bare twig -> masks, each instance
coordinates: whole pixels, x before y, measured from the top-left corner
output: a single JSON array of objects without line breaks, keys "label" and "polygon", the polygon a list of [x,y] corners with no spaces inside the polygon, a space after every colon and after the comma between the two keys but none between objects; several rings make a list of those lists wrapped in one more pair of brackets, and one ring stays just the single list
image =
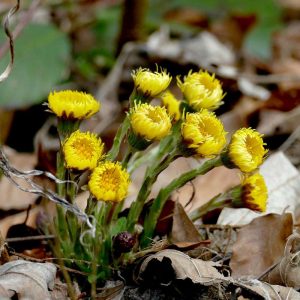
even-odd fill
[{"label": "bare twig", "polygon": [[212,66],[205,66],[205,69],[210,72],[215,74],[223,78],[231,79],[235,80],[242,79],[242,78],[247,80],[255,84],[276,84],[286,82],[300,82],[300,76],[297,74],[275,74],[263,75],[251,74],[237,71],[233,73],[228,74],[220,69],[216,67]]},{"label": "bare twig", "polygon": [[6,68],[0,76],[0,82],[1,82],[8,78],[9,75],[12,69],[14,62],[14,42],[12,33],[10,31],[9,26],[11,17],[17,12],[20,6],[20,0],[17,0],[17,2],[15,6],[9,10],[8,14],[7,15],[4,20],[3,25],[6,36],[7,34],[8,40],[8,45],[10,52],[10,61]]},{"label": "bare twig", "polygon": [[[67,182],[58,179],[51,173],[38,170],[20,171],[15,168],[11,166],[8,160],[0,147],[0,169],[3,173],[9,180],[21,190],[27,192],[42,196],[60,205],[66,209],[72,212],[79,218],[85,221],[89,228],[88,232],[89,232],[93,235],[95,231],[95,225],[91,223],[89,216],[79,209],[79,207],[75,205],[70,203],[65,199],[61,197],[56,193],[37,184],[33,181],[31,177],[36,176],[45,176],[56,183],[61,184]],[[17,179],[23,180],[27,187],[18,183]]]},{"label": "bare twig", "polygon": [[[27,11],[22,17],[20,20],[20,21],[16,26],[12,34],[13,39],[15,40],[20,34],[28,24],[31,21],[32,17],[40,3],[41,0],[33,0],[30,5],[30,6]],[[0,60],[9,48],[9,45],[10,41],[5,42],[0,49]]]},{"label": "bare twig", "polygon": [[[21,253],[14,253],[14,255],[24,259],[25,260],[36,262],[43,263],[48,260],[46,259],[41,259],[35,258],[25,255]],[[81,275],[86,276],[88,275],[88,273],[82,272],[68,267],[64,267],[66,271],[74,273]],[[61,268],[60,264],[52,263],[53,264],[59,268]]]},{"label": "bare twig", "polygon": [[6,238],[5,242],[6,241],[8,243],[15,242],[13,243],[18,242],[29,241],[36,240],[53,239],[56,237],[53,235],[38,235],[36,236],[30,236],[22,237]]},{"label": "bare twig", "polygon": [[9,261],[9,255],[8,253],[6,244],[2,236],[1,231],[0,234],[0,264],[3,264]]}]

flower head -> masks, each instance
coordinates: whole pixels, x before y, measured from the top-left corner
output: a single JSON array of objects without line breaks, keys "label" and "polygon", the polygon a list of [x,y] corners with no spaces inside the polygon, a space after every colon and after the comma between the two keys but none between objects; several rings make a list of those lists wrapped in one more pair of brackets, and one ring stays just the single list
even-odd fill
[{"label": "flower head", "polygon": [[99,160],[103,154],[103,150],[104,146],[100,139],[94,134],[89,132],[81,132],[77,130],[70,135],[66,140],[63,145],[63,150],[65,159],[66,167],[68,168],[80,170],[93,169],[96,167]]},{"label": "flower head", "polygon": [[90,192],[95,196],[97,200],[109,201],[118,202],[122,201],[127,195],[130,182],[129,175],[126,170],[122,169],[122,166],[118,163],[108,161],[99,164],[93,171],[90,178],[88,184]]},{"label": "flower head", "polygon": [[255,174],[247,177],[243,180],[242,187],[242,198],[243,206],[255,211],[264,212],[266,211],[266,209],[268,194],[267,185],[266,187],[265,181],[262,175],[258,173]]},{"label": "flower head", "polygon": [[147,140],[153,141],[154,140],[160,140],[164,137],[170,132],[171,126],[171,121],[169,115],[164,107],[150,105],[150,104],[145,103],[143,104],[138,104],[131,110],[129,115],[132,129],[135,135],[139,136]]},{"label": "flower head", "polygon": [[243,172],[251,172],[257,169],[262,163],[267,152],[267,151],[264,147],[265,143],[264,143],[262,138],[262,134],[253,129],[249,128],[241,128],[234,133],[229,144],[228,151],[227,155],[230,161],[234,166],[239,168]]},{"label": "flower head", "polygon": [[164,107],[166,107],[168,114],[176,121],[178,121],[179,120],[181,116],[180,107],[180,103],[170,91],[166,91],[161,97],[162,103]]},{"label": "flower head", "polygon": [[185,99],[192,108],[197,111],[204,108],[205,109],[214,110],[220,106],[223,103],[222,100],[224,96],[222,88],[220,82],[216,79],[214,74],[210,75],[208,72],[204,71],[194,72],[190,71],[186,77],[184,77],[184,81],[182,82],[179,77],[177,79],[179,88],[180,88],[185,98]]},{"label": "flower head", "polygon": [[185,122],[182,125],[182,134],[184,142],[187,144],[187,147],[193,149],[195,153],[204,157],[208,157],[216,155],[220,153],[224,147],[226,143],[226,133],[223,126],[222,122],[216,117],[214,113],[207,110],[201,110],[200,112],[194,113],[187,113]]},{"label": "flower head", "polygon": [[90,117],[100,110],[100,103],[94,99],[92,95],[77,91],[65,90],[66,91],[53,92],[49,94],[48,99],[48,106],[52,112],[54,112],[57,116],[61,118],[72,119],[86,119]]},{"label": "flower head", "polygon": [[157,72],[152,72],[148,69],[140,68],[132,72],[132,76],[136,89],[140,92],[146,97],[154,97],[166,90],[170,83],[172,78],[166,71],[167,70],[161,70],[161,72],[155,71]]},{"label": "flower head", "polygon": [[232,197],[232,203],[234,207],[245,207],[255,211],[261,212],[265,212],[267,204],[268,192],[266,184],[264,179],[262,175],[258,173],[249,176],[245,176],[243,180],[241,185],[233,188],[231,193]]}]

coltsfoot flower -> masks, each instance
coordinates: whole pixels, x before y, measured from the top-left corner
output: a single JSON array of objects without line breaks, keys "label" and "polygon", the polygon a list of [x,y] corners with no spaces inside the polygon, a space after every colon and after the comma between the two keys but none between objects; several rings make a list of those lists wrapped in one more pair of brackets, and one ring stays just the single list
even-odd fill
[{"label": "coltsfoot flower", "polygon": [[61,118],[70,119],[76,119],[80,120],[89,118],[97,112],[98,112],[100,108],[100,104],[92,95],[82,92],[68,90],[64,90],[66,91],[53,92],[49,94],[48,99],[48,106],[51,111]]},{"label": "coltsfoot flower", "polygon": [[222,104],[223,104],[222,100],[224,96],[222,88],[220,82],[216,79],[214,74],[210,75],[208,72],[199,70],[199,72],[194,72],[190,71],[187,76],[184,77],[183,83],[178,76],[177,79],[177,83],[184,96],[185,99],[190,106],[196,111],[203,109],[215,110],[217,108]]},{"label": "coltsfoot flower", "polygon": [[163,106],[166,107],[168,114],[176,121],[178,121],[179,120],[181,116],[180,107],[180,103],[170,91],[167,91],[162,94],[161,98]]},{"label": "coltsfoot flower", "polygon": [[66,140],[63,145],[63,151],[65,159],[65,163],[67,168],[79,170],[93,169],[97,166],[98,162],[103,154],[103,150],[104,146],[100,138],[98,138],[95,134],[88,132],[81,132],[77,130],[70,135]]},{"label": "coltsfoot flower", "polygon": [[129,115],[132,129],[135,135],[143,138],[149,141],[160,140],[170,133],[171,125],[171,121],[169,116],[166,110],[166,108],[158,106],[153,106],[149,104],[146,103],[142,104],[138,104],[130,111]]},{"label": "coltsfoot flower", "polygon": [[135,70],[132,72],[132,76],[136,90],[141,93],[146,97],[153,97],[157,96],[161,93],[167,89],[171,81],[172,77],[168,74],[166,70],[161,70],[161,72],[155,71],[157,72],[153,72],[148,69],[142,68],[138,68],[140,69]]},{"label": "coltsfoot flower", "polygon": [[207,110],[201,110],[200,112],[194,113],[188,113],[184,122],[181,129],[182,133],[183,140],[187,146],[189,148],[195,151],[195,154],[205,157],[210,157],[219,154],[222,150],[226,144],[226,133],[223,126],[222,122],[216,117],[214,113]]},{"label": "coltsfoot flower", "polygon": [[121,164],[108,161],[99,164],[93,171],[90,178],[88,184],[90,192],[94,195],[97,200],[109,201],[118,202],[122,201],[128,194],[128,189],[130,182],[129,175],[126,170],[122,168]]},{"label": "coltsfoot flower", "polygon": [[250,176],[246,176],[243,181],[241,187],[235,195],[233,195],[233,205],[236,207],[245,207],[255,211],[261,212],[265,212],[267,204],[268,192],[266,184],[264,179],[262,175],[258,173]]},{"label": "coltsfoot flower", "polygon": [[262,164],[266,154],[268,151],[264,147],[265,143],[263,141],[262,137],[263,135],[251,128],[241,128],[234,133],[229,144],[227,154],[224,155],[228,157],[230,163],[232,163],[234,167],[238,167],[241,171],[246,173],[251,172],[255,170]]}]

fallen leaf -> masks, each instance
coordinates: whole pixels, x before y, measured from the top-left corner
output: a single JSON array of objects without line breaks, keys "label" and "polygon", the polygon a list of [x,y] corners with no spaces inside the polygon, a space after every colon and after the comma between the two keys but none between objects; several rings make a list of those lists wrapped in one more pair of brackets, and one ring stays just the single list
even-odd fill
[{"label": "fallen leaf", "polygon": [[293,228],[292,214],[286,214],[280,215],[274,214],[270,214],[255,219],[249,224],[240,229],[238,233],[237,240],[233,247],[232,252],[233,250],[232,258],[230,262],[230,266],[232,270],[232,275],[235,279],[241,276],[251,276],[255,277],[260,275],[275,263],[277,263],[283,254],[287,238],[292,234]]},{"label": "fallen leaf", "polygon": [[[36,195],[30,193],[24,192],[19,189],[6,178],[7,177],[2,176],[0,182],[0,189],[1,193],[0,202],[0,209],[4,210],[15,209],[26,209],[29,205],[34,203],[37,197]],[[36,158],[34,154],[23,153],[19,153],[12,149],[4,146],[4,151],[13,167],[17,168],[17,169],[26,171],[34,169],[36,162]]]},{"label": "fallen leaf", "polygon": [[204,261],[199,259],[195,259],[191,258],[187,255],[180,251],[170,249],[166,249],[161,251],[146,258],[141,265],[139,271],[139,278],[144,278],[145,275],[149,281],[149,276],[153,276],[153,278],[157,278],[159,272],[163,269],[167,270],[166,264],[175,272],[171,272],[168,274],[164,272],[164,276],[160,278],[166,283],[169,281],[176,279],[180,279],[183,280],[189,278],[195,283],[205,284],[213,279],[224,279],[223,275],[218,272],[214,267],[216,263],[209,261]]},{"label": "fallen leaf", "polygon": [[180,203],[179,202],[175,202],[175,204],[173,216],[173,223],[170,238],[171,243],[179,247],[187,247],[195,243],[197,244],[203,240],[195,226],[186,213],[184,209]]},{"label": "fallen leaf", "polygon": [[[189,212],[201,206],[206,203],[212,198],[218,194],[224,192],[230,188],[240,183],[240,174],[238,170],[234,169],[228,169],[222,166],[215,168],[203,176],[199,176],[189,183],[177,191],[173,192],[172,198],[177,200],[184,205],[189,202],[192,195],[193,197],[190,205],[186,207]],[[197,165],[191,165],[191,169]]]},{"label": "fallen leaf", "polygon": [[272,284],[282,285],[292,287],[297,290],[300,288],[300,265],[299,261],[300,253],[300,234],[296,232],[289,237],[287,242],[285,248],[284,254],[277,266],[273,269],[265,276],[262,279]]},{"label": "fallen leaf", "polygon": [[[3,236],[5,237],[9,228],[14,225],[24,223],[24,221],[26,218],[27,213],[26,211],[22,211],[24,212],[17,213],[2,219],[1,221],[0,219],[0,229]],[[37,206],[31,210],[26,224],[29,226],[35,227],[36,219],[37,215],[42,209],[41,207]]]},{"label": "fallen leaf", "polygon": [[[167,249],[149,256],[143,261],[138,271],[137,282],[144,285],[141,290],[135,289],[135,295],[140,294],[148,285],[152,290],[156,290],[160,287],[165,288],[160,291],[161,297],[168,295],[176,289],[182,295],[187,295],[190,297],[185,299],[202,299],[202,294],[206,296],[204,299],[267,299],[271,300],[286,299],[300,300],[300,294],[294,290],[290,288],[275,285],[271,285],[255,279],[235,279],[231,277],[226,277],[219,273],[216,268],[217,264],[210,261],[203,261],[200,259],[193,259],[180,251]],[[199,285],[204,287],[196,289]],[[214,286],[214,290],[209,288]],[[148,297],[144,299],[153,299]],[[182,284],[186,281],[186,285]]]},{"label": "fallen leaf", "polygon": [[0,297],[5,297],[9,293],[10,297],[13,297],[16,293],[19,300],[23,300],[30,299],[32,300],[51,299],[49,289],[53,289],[56,272],[56,268],[53,264],[47,263],[34,263],[26,261],[20,260],[12,261],[5,264],[0,267],[0,292],[1,292]]}]

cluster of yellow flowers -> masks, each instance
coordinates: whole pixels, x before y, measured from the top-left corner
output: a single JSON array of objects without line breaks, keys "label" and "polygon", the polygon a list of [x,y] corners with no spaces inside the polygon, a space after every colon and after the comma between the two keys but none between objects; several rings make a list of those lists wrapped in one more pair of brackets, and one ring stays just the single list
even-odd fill
[{"label": "cluster of yellow flowers", "polygon": [[[223,103],[224,94],[219,79],[205,71],[189,72],[182,80],[177,76],[177,85],[182,96],[175,96],[168,88],[173,79],[166,70],[157,69],[156,73],[142,67],[132,72],[134,89],[129,99],[129,107],[128,112],[116,135],[111,149],[107,152],[101,139],[94,133],[80,131],[79,126],[81,121],[91,117],[99,111],[100,103],[92,96],[86,93],[68,90],[49,93],[48,107],[58,118],[58,131],[61,145],[57,157],[57,176],[61,181],[57,186],[58,196],[63,197],[72,204],[77,196],[76,184],[80,182],[81,176],[85,171],[89,195],[85,212],[95,226],[93,232],[73,214],[66,214],[63,207],[58,206],[55,226],[62,257],[68,257],[72,260],[80,262],[77,266],[85,272],[91,272],[95,288],[97,279],[108,279],[111,275],[112,269],[126,262],[125,253],[147,247],[155,235],[155,228],[162,210],[171,193],[199,175],[203,175],[214,168],[223,165],[229,168],[239,168],[243,175],[241,184],[217,196],[189,215],[192,220],[197,219],[213,209],[227,206],[236,207],[245,207],[262,212],[266,210],[267,198],[267,189],[264,178],[257,172],[267,153],[262,135],[251,128],[242,128],[234,132],[229,142],[223,124],[214,111]],[[162,188],[149,207],[149,212],[144,216],[142,233],[136,225],[141,218],[144,206],[158,177],[176,158],[194,156],[205,160],[201,165],[181,175]],[[142,183],[135,200],[131,203],[127,215],[121,217],[119,213],[123,207],[123,200],[127,197],[130,184],[130,173],[139,165],[147,161],[147,167]],[[120,150],[126,148],[121,162],[116,161]],[[148,147],[152,147],[150,155],[145,151]],[[80,263],[84,261],[91,262],[88,266]]]},{"label": "cluster of yellow flowers", "polygon": [[[90,170],[92,171],[88,185],[91,192],[97,200],[110,201],[114,201],[118,202],[123,200],[127,195],[128,188],[130,181],[128,172],[123,169],[119,163],[113,163],[105,160],[104,149],[104,145],[101,140],[95,134],[88,132],[82,132],[78,130],[70,134],[70,136],[63,142],[62,146],[65,162],[65,168],[81,171]],[[98,101],[88,94],[80,92],[67,90],[67,91],[54,92],[49,95],[48,102],[49,107],[59,118],[68,119],[87,119],[99,111],[100,105]]]},{"label": "cluster of yellow flowers", "polygon": [[[181,132],[184,145],[196,155],[206,158],[212,157],[222,153],[224,164],[228,167],[232,167],[239,168],[245,175],[242,183],[243,191],[241,195],[244,206],[260,211],[265,211],[267,199],[267,190],[264,179],[260,174],[256,173],[259,167],[262,163],[267,153],[261,134],[250,128],[243,128],[235,132],[232,137],[230,142],[226,148],[226,132],[222,123],[212,111],[218,108],[223,102],[224,94],[219,80],[212,75],[205,71],[195,72],[191,71],[184,77],[183,81],[177,76],[177,83],[183,95],[183,100],[179,100],[167,89],[171,79],[168,73],[164,70],[154,73],[147,69],[140,69],[133,72],[133,77],[136,89],[147,98],[152,97],[159,97],[169,116],[159,107],[154,107],[147,103],[138,105],[130,111],[131,125],[134,133],[148,140],[159,140],[166,136],[171,129],[170,119],[176,122],[181,119]],[[186,113],[182,108],[188,108]]]},{"label": "cluster of yellow flowers", "polygon": [[[234,133],[228,145],[226,139],[227,134],[221,121],[213,111],[223,103],[224,94],[220,82],[212,75],[205,71],[194,72],[190,71],[183,79],[177,78],[177,83],[183,95],[183,99],[179,100],[167,89],[172,79],[166,70],[152,72],[148,69],[139,68],[131,73],[135,86],[135,98],[128,114],[131,135],[147,142],[146,147],[154,141],[158,141],[171,134],[172,123],[181,122],[181,149],[186,149],[182,154],[188,153],[204,158],[210,158],[221,154],[224,165],[237,168],[246,174],[243,183],[244,188],[243,199],[244,205],[264,212],[267,198],[266,187],[263,178],[256,171],[262,163],[267,152],[261,134],[250,128],[242,128]],[[63,143],[62,147],[67,168],[83,171],[88,169],[92,171],[88,185],[92,194],[99,200],[110,201],[122,201],[126,196],[130,180],[127,172],[120,164],[105,160],[104,146],[101,140],[94,134],[77,130],[70,135]],[[74,91],[51,92],[48,99],[48,107],[61,119],[82,119],[89,118],[99,110],[101,104],[90,95]],[[150,100],[155,97],[161,99],[162,107],[150,104]]]}]

